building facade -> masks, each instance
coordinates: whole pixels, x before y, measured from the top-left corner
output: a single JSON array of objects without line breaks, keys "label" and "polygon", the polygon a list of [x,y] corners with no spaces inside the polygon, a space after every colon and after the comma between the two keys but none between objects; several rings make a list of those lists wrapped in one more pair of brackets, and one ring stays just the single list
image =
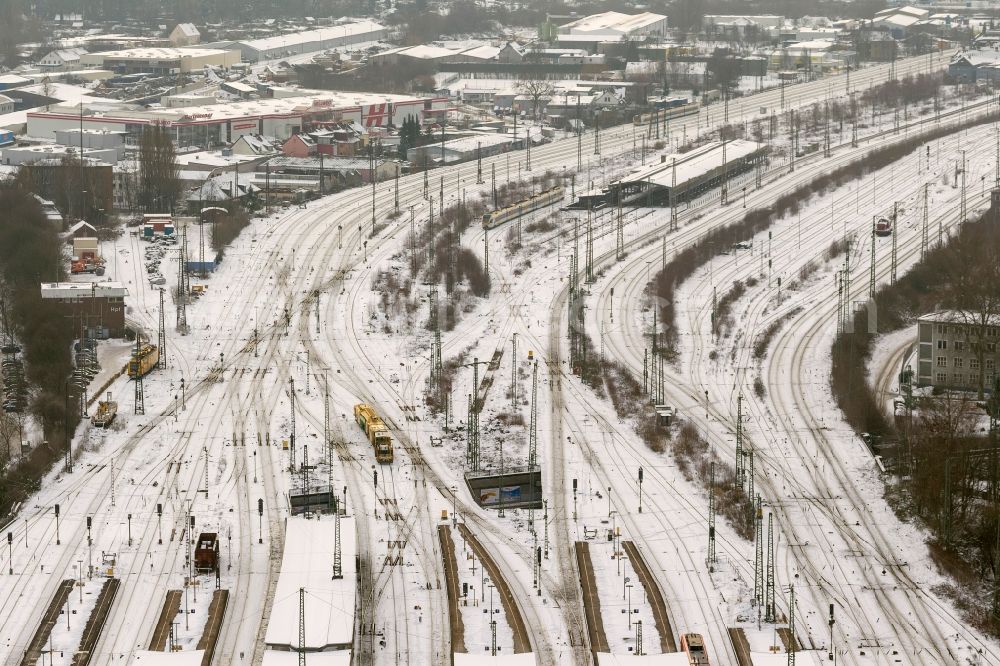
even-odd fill
[{"label": "building facade", "polygon": [[89,337],[100,339],[125,337],[125,309],[124,298],[128,295],[128,291],[122,284],[115,282],[103,282],[101,283],[41,283],[41,298],[58,302],[64,309],[68,324],[75,333],[85,329]]},{"label": "building facade", "polygon": [[[942,311],[924,315],[917,320],[918,360],[916,377],[918,386],[929,386],[940,389],[965,390],[969,391],[978,390],[981,371],[985,388],[990,389],[996,376],[998,360],[997,343],[1000,338],[1000,316],[983,326],[978,325],[975,313],[963,313],[955,311]],[[980,365],[980,345],[982,349],[982,365]]]}]

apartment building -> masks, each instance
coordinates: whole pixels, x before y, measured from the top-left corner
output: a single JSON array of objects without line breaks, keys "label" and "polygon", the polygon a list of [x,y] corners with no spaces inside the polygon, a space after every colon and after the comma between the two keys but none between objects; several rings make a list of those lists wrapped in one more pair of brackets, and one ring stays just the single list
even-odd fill
[{"label": "apartment building", "polygon": [[[978,390],[981,369],[984,376],[984,385],[988,390],[993,384],[998,368],[997,343],[1000,339],[1000,317],[995,317],[992,324],[984,327],[978,326],[974,314],[948,310],[931,313],[918,317],[918,361],[917,384],[941,389],[964,390]],[[980,363],[979,345],[983,345],[982,369]]]}]

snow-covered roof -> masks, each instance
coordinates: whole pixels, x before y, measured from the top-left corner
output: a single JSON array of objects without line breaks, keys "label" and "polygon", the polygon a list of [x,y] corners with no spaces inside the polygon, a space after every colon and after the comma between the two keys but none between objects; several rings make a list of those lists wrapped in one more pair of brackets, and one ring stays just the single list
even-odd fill
[{"label": "snow-covered roof", "polygon": [[[965,312],[954,310],[942,310],[925,314],[919,317],[917,321],[937,323],[948,323],[963,324],[977,322],[979,315],[973,312]],[[992,326],[1000,326],[1000,314],[989,316],[988,321]]]},{"label": "snow-covered roof", "polygon": [[[351,650],[339,650],[326,652],[308,652],[307,666],[351,666]],[[297,652],[266,650],[263,655],[262,666],[298,666],[298,656]]]},{"label": "snow-covered roof", "polygon": [[176,26],[174,31],[182,34],[188,37],[196,37],[200,36],[200,33],[194,24],[190,23],[181,23]]},{"label": "snow-covered roof", "polygon": [[61,60],[63,62],[72,62],[79,61],[81,55],[85,54],[87,50],[81,47],[74,47],[76,48],[61,49],[53,51],[42,58],[42,61],[54,58]]},{"label": "snow-covered roof", "polygon": [[41,283],[41,297],[54,299],[76,297],[89,297],[93,292],[98,297],[124,297],[128,295],[128,290],[119,282],[114,282],[79,283],[70,282],[56,283]]},{"label": "snow-covered roof", "polygon": [[274,49],[289,48],[308,43],[371,33],[385,30],[384,26],[373,21],[365,20],[360,20],[352,22],[334,25],[328,27],[258,39],[237,41],[237,44],[260,51],[266,51]]},{"label": "snow-covered roof", "polygon": [[609,11],[584,17],[563,25],[559,28],[560,32],[570,33],[575,32],[592,32],[606,30],[629,32],[642,29],[666,19],[666,16],[649,12],[645,12],[633,15],[613,11]]},{"label": "snow-covered roof", "polygon": [[221,49],[185,47],[143,47],[116,51],[106,51],[90,54],[96,57],[115,60],[171,60],[189,57],[193,58],[214,56],[227,53],[227,50]]},{"label": "snow-covered roof", "polygon": [[68,232],[71,236],[75,234],[79,231],[84,230],[94,232],[96,233],[96,229],[91,225],[85,221],[81,220],[69,228]]},{"label": "snow-covered roof", "polygon": [[462,51],[461,55],[466,57],[483,60],[489,60],[497,58],[502,48],[500,47],[489,45],[483,45]]},{"label": "snow-covered roof", "polygon": [[280,572],[276,587],[272,609],[265,637],[265,645],[280,648],[298,647],[299,637],[299,590],[304,589],[305,649],[319,650],[333,646],[348,646],[353,645],[356,584],[355,556],[357,551],[354,517],[344,517],[340,519],[342,578],[334,579],[332,573],[335,544],[335,519],[329,515],[317,518],[289,517],[286,522],[285,541]]},{"label": "snow-covered roof", "polygon": [[685,652],[667,653],[648,655],[597,653],[597,666],[689,666],[690,662],[688,656]]},{"label": "snow-covered roof", "polygon": [[[534,666],[538,663],[533,653],[526,653],[502,655],[493,656],[489,655],[473,653],[454,653],[454,666]],[[641,666],[637,663],[633,662],[635,666]]]},{"label": "snow-covered roof", "polygon": [[919,18],[923,18],[929,14],[929,10],[919,8],[906,5],[908,6],[894,7],[890,7],[879,11],[874,14],[875,19],[898,14],[911,16]]},{"label": "snow-covered roof", "polygon": [[[632,170],[628,175],[621,178],[616,182],[648,182],[662,187],[683,186],[689,181],[699,178],[723,165],[723,157],[722,142],[712,142],[686,153],[680,154],[665,155],[663,160],[650,165]],[[744,140],[726,141],[726,161],[731,162],[749,156],[758,150],[757,143]],[[673,172],[676,167],[676,178]]]},{"label": "snow-covered roof", "polygon": [[900,27],[908,27],[921,21],[921,18],[905,14],[892,14],[875,20],[876,24],[881,25],[886,25]]},{"label": "snow-covered roof", "polygon": [[193,650],[170,652],[140,650],[135,653],[129,665],[142,666],[200,666],[204,656],[204,650]]},{"label": "snow-covered roof", "polygon": [[261,155],[270,154],[276,152],[273,143],[261,135],[247,134],[243,134],[233,143],[242,143],[246,145],[249,150],[256,154]]}]

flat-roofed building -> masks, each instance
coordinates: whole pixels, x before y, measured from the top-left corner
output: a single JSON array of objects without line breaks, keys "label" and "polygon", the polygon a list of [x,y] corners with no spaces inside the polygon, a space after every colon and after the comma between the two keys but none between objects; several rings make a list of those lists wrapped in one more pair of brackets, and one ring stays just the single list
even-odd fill
[{"label": "flat-roofed building", "polygon": [[125,337],[125,309],[124,298],[128,295],[128,291],[120,282],[87,282],[41,283],[41,298],[58,302],[64,308],[70,330],[78,332],[84,329],[88,336],[98,339]]},{"label": "flat-roofed building", "polygon": [[1000,339],[1000,315],[982,319],[977,313],[946,310],[923,315],[917,319],[918,360],[916,378],[917,385],[945,389],[976,391],[982,378],[984,389],[991,390],[997,371],[997,344]]},{"label": "flat-roofed building", "polygon": [[187,73],[209,66],[227,69],[242,61],[239,49],[150,47],[92,53],[81,56],[81,64],[94,67],[113,70],[120,73],[147,73],[155,75],[171,75]]}]

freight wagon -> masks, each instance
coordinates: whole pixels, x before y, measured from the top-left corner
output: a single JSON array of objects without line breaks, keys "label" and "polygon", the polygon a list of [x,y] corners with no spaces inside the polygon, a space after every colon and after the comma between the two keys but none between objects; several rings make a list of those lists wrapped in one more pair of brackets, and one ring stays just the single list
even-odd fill
[{"label": "freight wagon", "polygon": [[556,186],[497,210],[484,214],[483,219],[483,229],[491,229],[517,218],[532,211],[560,202],[563,198],[564,190],[562,186]]},{"label": "freight wagon", "polygon": [[375,452],[376,461],[380,463],[393,463],[393,453],[392,438],[388,428],[372,407],[367,404],[357,404],[354,408],[355,420],[365,433]]},{"label": "freight wagon", "polygon": [[218,571],[218,553],[219,549],[218,542],[217,533],[201,533],[198,538],[197,542],[197,546],[194,553],[194,569],[200,573],[209,573]]}]

